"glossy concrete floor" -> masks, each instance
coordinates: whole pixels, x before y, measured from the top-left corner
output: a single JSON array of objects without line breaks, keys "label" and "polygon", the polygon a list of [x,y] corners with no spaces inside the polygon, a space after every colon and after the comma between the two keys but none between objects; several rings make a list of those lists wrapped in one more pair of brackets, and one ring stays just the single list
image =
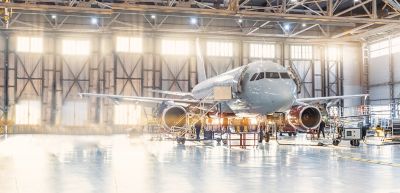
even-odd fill
[{"label": "glossy concrete floor", "polygon": [[320,192],[326,193],[331,192],[400,192],[400,146],[362,146],[358,148],[353,148],[346,146],[337,147],[329,146],[322,147],[310,146],[280,146],[273,142],[258,149],[241,150],[190,142],[183,146],[172,142],[152,142],[138,138],[131,138],[125,135],[111,136],[70,136],[48,135],[15,135],[0,139],[0,193],[109,193],[146,192],[165,193],[220,192],[224,193],[263,192],[305,192],[309,193]]}]

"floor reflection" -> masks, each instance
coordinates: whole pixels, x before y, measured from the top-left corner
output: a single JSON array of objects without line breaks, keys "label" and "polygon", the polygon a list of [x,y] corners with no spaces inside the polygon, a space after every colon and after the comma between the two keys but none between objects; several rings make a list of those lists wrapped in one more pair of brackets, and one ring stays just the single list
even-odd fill
[{"label": "floor reflection", "polygon": [[[275,143],[267,144],[257,149],[244,150],[236,149],[230,149],[220,146],[197,145],[189,142],[184,146],[169,142],[152,142],[122,135],[116,136],[69,136],[47,135],[16,135],[0,141],[0,192],[15,193],[41,192],[62,193],[72,192],[97,193],[154,192],[170,193],[183,192],[338,192],[360,191],[377,192],[400,192],[396,183],[400,173],[400,146],[364,146],[357,148],[343,147],[285,146],[279,146]],[[381,163],[392,163],[385,165]]]}]

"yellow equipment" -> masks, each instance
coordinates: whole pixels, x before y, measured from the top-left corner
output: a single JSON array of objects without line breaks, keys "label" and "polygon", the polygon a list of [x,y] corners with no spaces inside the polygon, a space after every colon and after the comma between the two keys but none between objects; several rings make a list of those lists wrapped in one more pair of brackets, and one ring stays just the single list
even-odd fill
[{"label": "yellow equipment", "polygon": [[384,137],[384,129],[378,125],[378,126],[374,128],[376,133],[376,136],[379,137]]},{"label": "yellow equipment", "polygon": [[[3,8],[1,9],[0,10],[0,17],[1,17],[0,19],[5,23],[6,27],[8,27],[9,21],[11,17],[12,13],[12,9],[10,8]],[[1,0],[1,2],[7,3],[11,2],[8,0]]]}]

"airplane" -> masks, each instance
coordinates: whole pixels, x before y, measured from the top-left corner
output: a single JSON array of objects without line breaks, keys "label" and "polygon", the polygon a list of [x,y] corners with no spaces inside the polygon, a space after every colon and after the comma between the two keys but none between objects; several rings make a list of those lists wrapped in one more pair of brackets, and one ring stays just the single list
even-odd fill
[{"label": "airplane", "polygon": [[[202,65],[198,65],[198,79],[199,83],[195,85],[191,92],[181,92],[157,90],[151,90],[154,92],[169,95],[173,95],[178,98],[144,97],[138,96],[126,96],[105,94],[89,93],[79,93],[80,96],[87,96],[109,98],[115,101],[132,101],[146,103],[159,104],[157,115],[162,121],[163,127],[169,129],[186,127],[186,115],[199,109],[206,113],[218,111],[221,113],[243,117],[252,117],[276,113],[284,113],[288,124],[295,129],[300,131],[304,131],[318,127],[322,119],[321,111],[315,103],[330,101],[335,101],[350,98],[367,97],[367,94],[348,95],[308,98],[296,98],[299,91],[299,81],[297,81],[295,72],[277,63],[270,61],[258,61],[247,64],[210,78],[206,78],[205,74],[204,63],[200,54],[197,53],[198,61]],[[220,108],[216,108],[218,104]]]}]

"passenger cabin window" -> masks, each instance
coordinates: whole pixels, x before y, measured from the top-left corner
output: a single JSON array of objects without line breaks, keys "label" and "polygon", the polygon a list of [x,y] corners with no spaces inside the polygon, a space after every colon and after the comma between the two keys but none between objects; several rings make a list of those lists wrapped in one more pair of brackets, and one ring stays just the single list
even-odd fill
[{"label": "passenger cabin window", "polygon": [[257,77],[256,81],[257,80],[264,79],[264,73],[260,73]]},{"label": "passenger cabin window", "polygon": [[282,79],[290,79],[290,77],[288,73],[280,73]]},{"label": "passenger cabin window", "polygon": [[254,81],[258,74],[256,73],[251,77],[250,81]]},{"label": "passenger cabin window", "polygon": [[279,78],[279,73],[277,72],[266,72],[266,78],[275,79],[279,79],[280,77]]}]

